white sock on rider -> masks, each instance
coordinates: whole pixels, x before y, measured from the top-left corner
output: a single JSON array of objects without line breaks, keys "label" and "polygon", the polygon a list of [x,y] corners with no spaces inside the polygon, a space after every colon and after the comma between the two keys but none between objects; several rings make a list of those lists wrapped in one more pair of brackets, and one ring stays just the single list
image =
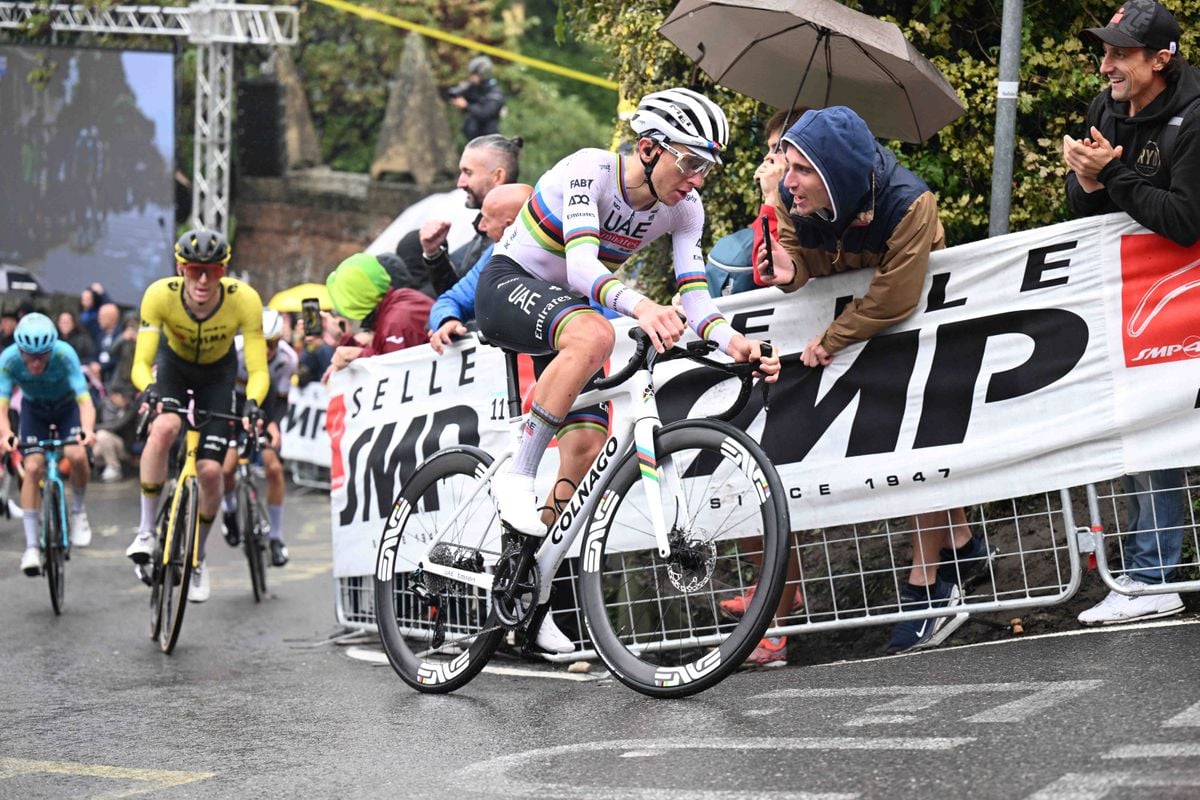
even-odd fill
[{"label": "white sock on rider", "polygon": [[139,525],[139,531],[153,531],[155,526],[159,503],[161,499],[161,488],[159,494],[149,495],[144,491],[141,495],[141,519]]},{"label": "white sock on rider", "polygon": [[72,514],[78,514],[84,512],[86,490],[86,486],[81,488],[77,487],[72,487]]},{"label": "white sock on rider", "polygon": [[33,510],[25,509],[23,512],[23,524],[27,548],[39,547],[39,520],[40,514],[38,510]]},{"label": "white sock on rider", "polygon": [[511,469],[513,473],[532,477],[536,475],[538,465],[545,451],[563,422],[563,418],[555,417],[534,401],[523,425],[521,440],[516,454],[513,459]]},{"label": "white sock on rider", "polygon": [[278,505],[268,505],[268,516],[270,523],[269,539],[278,541],[282,541],[282,532],[283,504]]},{"label": "white sock on rider", "polygon": [[236,490],[231,490],[224,493],[221,504],[223,513],[233,513],[237,509]]}]

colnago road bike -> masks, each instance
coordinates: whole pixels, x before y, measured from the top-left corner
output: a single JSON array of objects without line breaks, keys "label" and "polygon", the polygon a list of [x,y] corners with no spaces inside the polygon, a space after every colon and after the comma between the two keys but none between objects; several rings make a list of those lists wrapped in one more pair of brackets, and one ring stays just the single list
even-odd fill
[{"label": "colnago road bike", "polygon": [[[509,419],[513,445],[495,457],[465,444],[440,450],[418,467],[397,496],[380,541],[374,579],[378,626],[391,666],[408,685],[422,692],[445,693],[463,686],[481,671],[508,631],[522,628],[531,643],[547,612],[552,580],[575,540],[582,535],[578,592],[590,641],[613,675],[629,687],[653,697],[682,697],[710,688],[736,669],[760,639],[774,614],[785,579],[789,516],[780,478],[760,447],[748,434],[720,419],[688,419],[662,425],[655,395],[655,367],[683,357],[741,379],[741,392],[733,407],[718,417],[731,419],[747,401],[756,364],[727,364],[706,358],[713,346],[703,341],[657,354],[637,328],[635,354],[619,373],[595,382],[576,404],[583,407],[625,396],[629,406],[546,537],[526,537],[502,528],[491,492],[490,478],[513,455],[522,418],[515,354],[506,351]],[[732,621],[720,615],[719,601],[744,593],[747,586],[758,586],[744,616]],[[426,626],[404,623],[401,611],[415,598]],[[398,573],[409,573],[401,591],[397,587]]]},{"label": "colnago road bike", "polygon": [[50,429],[51,438],[17,444],[18,449],[24,454],[30,450],[40,449],[44,453],[46,465],[41,488],[41,508],[39,528],[39,543],[42,559],[42,570],[47,579],[54,615],[60,615],[65,605],[65,585],[66,563],[70,555],[70,516],[68,512],[65,487],[59,468],[59,463],[64,445],[73,443],[56,438],[57,428],[51,424]]}]

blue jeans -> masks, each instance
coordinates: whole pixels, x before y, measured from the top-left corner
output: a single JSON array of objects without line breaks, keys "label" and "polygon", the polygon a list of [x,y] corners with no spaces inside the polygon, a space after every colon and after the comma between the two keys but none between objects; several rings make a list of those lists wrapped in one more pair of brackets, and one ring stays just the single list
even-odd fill
[{"label": "blue jeans", "polygon": [[1124,567],[1130,577],[1148,585],[1170,581],[1181,558],[1183,527],[1186,523],[1187,493],[1183,488],[1185,481],[1185,469],[1165,469],[1127,475],[1122,478],[1125,491],[1130,494],[1126,499],[1129,511],[1128,526],[1124,542]]}]

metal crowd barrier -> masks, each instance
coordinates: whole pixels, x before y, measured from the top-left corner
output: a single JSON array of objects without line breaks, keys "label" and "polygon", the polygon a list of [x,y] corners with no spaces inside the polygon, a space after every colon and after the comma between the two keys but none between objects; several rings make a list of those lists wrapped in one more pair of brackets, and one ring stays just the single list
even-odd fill
[{"label": "metal crowd barrier", "polygon": [[[876,625],[891,625],[903,620],[972,613],[1006,612],[1063,603],[1075,595],[1091,562],[1107,588],[1128,594],[1194,591],[1200,589],[1200,533],[1193,508],[1200,505],[1200,472],[1190,471],[1185,485],[1187,522],[1183,530],[1183,558],[1173,581],[1156,586],[1126,587],[1115,580],[1130,571],[1121,554],[1121,538],[1132,533],[1126,521],[1131,502],[1142,499],[1141,493],[1126,491],[1120,481],[987,503],[966,509],[972,530],[997,552],[975,580],[965,588],[961,604],[950,609],[900,610],[900,588],[906,583],[911,561],[912,517],[794,532],[792,543],[799,565],[799,576],[785,588],[785,597],[799,590],[804,602],[789,616],[777,620],[767,635],[792,635]],[[575,639],[578,652],[549,658],[563,661],[594,657],[574,591],[577,561],[568,558],[555,581],[555,619],[560,629]],[[375,630],[374,588],[372,575],[341,578],[337,581],[336,613],[339,622],[350,629]],[[429,630],[403,580],[397,580],[397,600],[402,631],[421,638]],[[942,561],[956,576],[969,565]],[[689,630],[674,631],[681,641],[689,640]],[[1089,525],[1078,526],[1076,519],[1088,519]],[[451,628],[459,623],[452,615]]]}]

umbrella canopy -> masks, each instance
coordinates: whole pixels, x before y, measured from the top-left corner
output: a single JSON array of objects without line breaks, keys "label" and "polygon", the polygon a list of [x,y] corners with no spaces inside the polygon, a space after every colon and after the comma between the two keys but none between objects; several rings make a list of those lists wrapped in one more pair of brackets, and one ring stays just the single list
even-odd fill
[{"label": "umbrella canopy", "polygon": [[921,143],[965,112],[965,107],[945,77],[906,40],[897,26],[851,9],[833,0],[681,0],[658,30],[691,58],[718,84],[781,109],[799,105],[821,108],[836,105],[850,106],[863,118],[877,137]]},{"label": "umbrella canopy", "polygon": [[281,312],[300,312],[302,300],[309,298],[319,298],[321,310],[332,310],[332,304],[325,284],[305,283],[278,292],[270,300],[266,306]]}]

